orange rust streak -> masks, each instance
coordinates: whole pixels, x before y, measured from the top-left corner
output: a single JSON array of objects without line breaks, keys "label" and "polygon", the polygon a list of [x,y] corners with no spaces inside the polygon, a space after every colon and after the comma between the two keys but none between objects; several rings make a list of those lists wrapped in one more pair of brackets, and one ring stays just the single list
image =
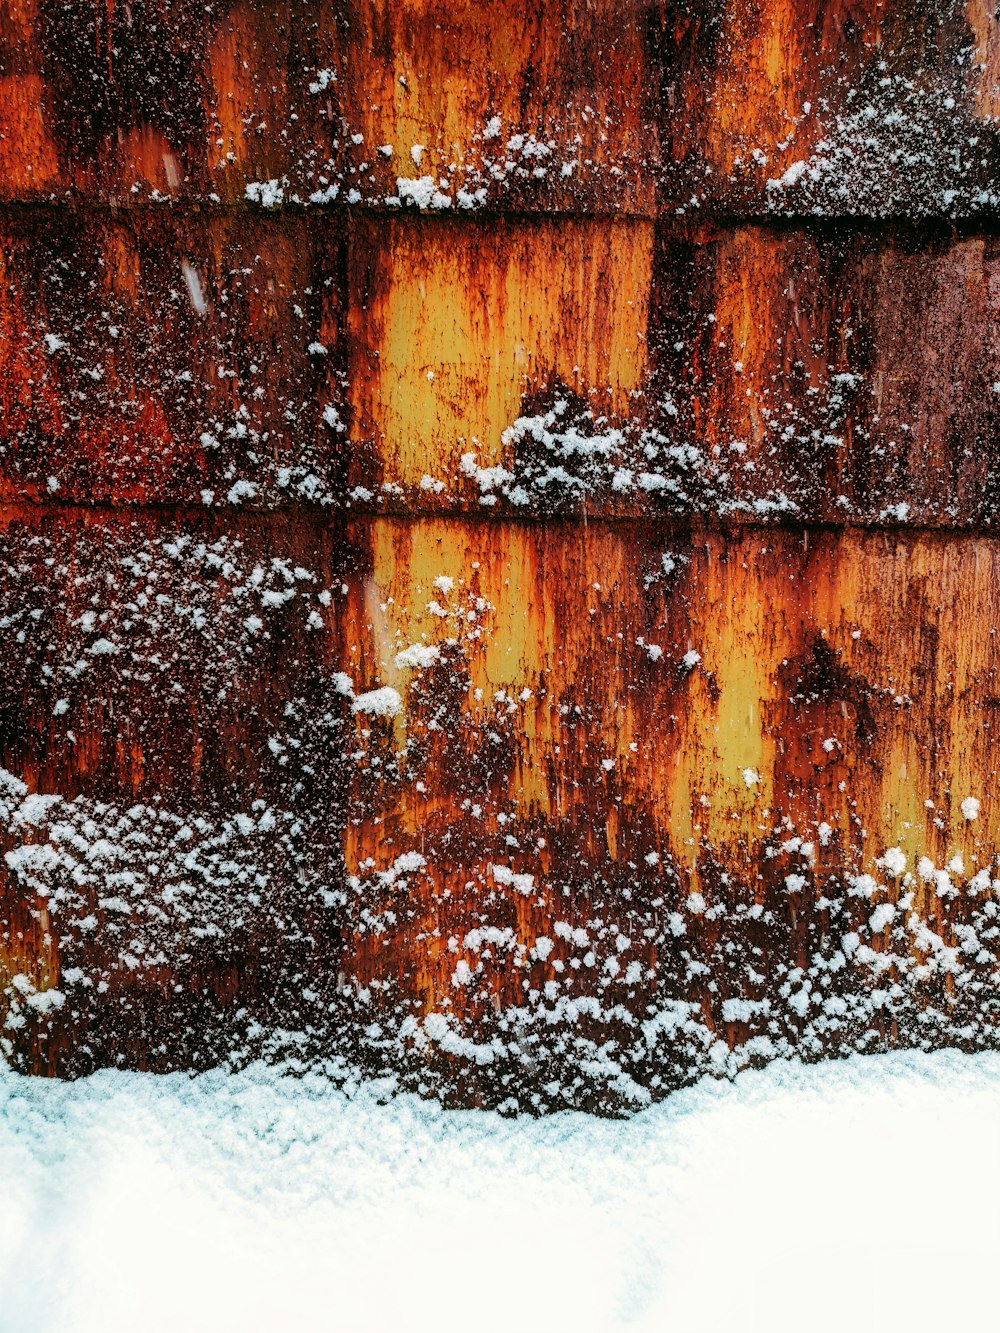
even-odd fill
[{"label": "orange rust streak", "polygon": [[[548,172],[558,190],[563,164],[574,164],[565,183],[578,198],[581,178],[585,193],[610,186],[614,210],[649,213],[655,208],[655,179],[642,165],[657,158],[655,131],[651,126],[652,84],[638,73],[649,69],[643,29],[643,6],[634,0],[605,0],[561,7],[558,15],[510,0],[491,6],[488,23],[477,0],[443,4],[435,0],[353,0],[348,7],[353,31],[368,34],[369,40],[354,43],[343,65],[347,105],[357,108],[365,144],[392,146],[391,159],[375,157],[374,166],[389,194],[396,194],[395,178],[451,177],[460,188],[470,167],[481,167],[486,158],[503,171],[511,157],[529,174],[536,169]],[[506,145],[516,133],[537,140],[540,152],[523,160]]]},{"label": "orange rust streak", "polygon": [[[374,576],[389,645],[441,644],[450,666],[431,668],[429,693],[412,677],[393,676],[370,628],[357,641],[364,688],[394,679],[407,703],[394,745],[406,734],[424,757],[379,811],[379,821],[351,830],[348,867],[361,874],[368,857],[385,870],[404,852],[418,849],[430,861],[419,888],[425,910],[413,930],[437,932],[430,942],[397,938],[389,951],[402,975],[419,968],[422,994],[462,1001],[449,982],[455,959],[443,943],[464,926],[471,882],[481,894],[491,875],[476,840],[512,829],[522,849],[514,858],[537,877],[538,893],[525,901],[525,945],[568,909],[560,897],[547,897],[545,860],[534,853],[528,831],[568,823],[578,851],[609,864],[633,862],[641,879],[650,850],[670,858],[687,873],[687,891],[712,892],[701,880],[704,848],[730,874],[734,893],[767,868],[766,847],[795,834],[813,844],[816,865],[870,870],[887,846],[902,846],[912,867],[922,854],[941,866],[960,852],[969,871],[990,862],[998,846],[1000,811],[992,797],[997,770],[989,730],[999,651],[989,629],[1000,612],[1000,554],[995,542],[871,534],[709,533],[673,549],[681,572],[672,583],[644,587],[664,548],[651,529],[629,537],[601,524],[579,529],[377,521],[373,524]],[[487,732],[507,724],[512,753],[476,794],[482,813],[474,829],[457,793],[462,773],[455,748],[473,754]],[[432,723],[443,697],[457,708],[457,730],[443,737]],[[385,946],[359,942],[360,969],[386,967]],[[982,799],[981,817],[970,824],[957,808],[966,794]],[[499,984],[507,1002],[517,1001],[517,971]],[[573,854],[565,846],[555,875],[572,877]],[[472,623],[464,618],[477,596],[489,607]],[[447,855],[433,855],[443,830],[452,831]],[[433,588],[442,576],[455,581],[447,597]],[[701,659],[689,670],[681,660],[692,649]],[[433,600],[445,605],[444,617],[426,610]],[[656,661],[637,639],[662,650]]]},{"label": "orange rust streak", "polygon": [[358,431],[375,436],[387,482],[417,487],[425,475],[452,484],[461,478],[459,459],[470,451],[485,468],[504,461],[502,435],[531,396],[572,391],[597,412],[623,418],[643,377],[652,243],[652,228],[646,223],[569,222],[513,225],[498,220],[488,226],[434,222],[394,223],[372,234],[368,247],[355,246],[359,264],[375,258],[373,292],[366,312],[356,316],[357,343],[350,382]]}]

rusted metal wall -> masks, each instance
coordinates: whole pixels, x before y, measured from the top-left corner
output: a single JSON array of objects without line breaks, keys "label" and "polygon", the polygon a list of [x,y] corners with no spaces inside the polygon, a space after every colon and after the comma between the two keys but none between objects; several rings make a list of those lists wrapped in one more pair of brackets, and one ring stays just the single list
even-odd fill
[{"label": "rusted metal wall", "polygon": [[1000,243],[1000,21],[981,3],[762,0],[326,3],[11,0],[0,15],[0,796],[6,865],[0,892],[3,1053],[20,1068],[70,1075],[109,1063],[164,1070],[268,1054],[395,1075],[423,1092],[506,1107],[629,1107],[696,1075],[796,1051],[808,1057],[901,1044],[995,1045],[1000,1011],[1000,814],[995,753],[1000,617]]}]

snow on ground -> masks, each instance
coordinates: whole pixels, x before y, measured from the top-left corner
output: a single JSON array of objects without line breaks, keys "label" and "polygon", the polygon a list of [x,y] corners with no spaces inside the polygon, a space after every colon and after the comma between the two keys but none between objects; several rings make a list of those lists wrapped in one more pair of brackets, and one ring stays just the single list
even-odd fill
[{"label": "snow on ground", "polygon": [[994,1322],[996,1257],[1000,1243],[1000,1054],[860,1057],[824,1066],[779,1065],[741,1075],[733,1085],[706,1081],[623,1123],[571,1113],[512,1121],[484,1112],[446,1112],[406,1096],[381,1105],[368,1089],[348,1098],[321,1081],[295,1081],[262,1072],[158,1077],[107,1072],[71,1085],[0,1074],[0,1329],[2,1333],[230,1330],[602,1330],[902,1330],[987,1327]]}]

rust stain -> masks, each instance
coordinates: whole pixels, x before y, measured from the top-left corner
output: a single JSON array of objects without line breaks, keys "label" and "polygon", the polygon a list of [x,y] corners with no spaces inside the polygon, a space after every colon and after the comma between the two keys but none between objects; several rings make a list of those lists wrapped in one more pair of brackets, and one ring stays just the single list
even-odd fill
[{"label": "rust stain", "polygon": [[[994,449],[997,375],[995,243],[992,237],[937,239],[901,227],[886,234],[831,229],[778,231],[752,226],[700,230],[683,239],[662,230],[658,237],[649,320],[649,374],[638,417],[692,450],[672,468],[671,504],[756,515],[782,511],[801,519],[990,524],[997,508],[997,461]],[[969,342],[970,321],[983,329],[980,337]]]},{"label": "rust stain", "polygon": [[[439,524],[386,525],[373,539],[382,646],[358,644],[366,689],[391,678],[407,702],[391,738],[403,765],[392,804],[352,833],[347,857],[351,874],[390,873],[401,857],[419,856],[419,889],[409,888],[416,940],[359,937],[355,961],[362,976],[383,975],[388,950],[403,978],[408,964],[420,970],[416,993],[429,1008],[443,996],[460,1015],[464,994],[449,983],[456,961],[441,941],[469,934],[470,911],[489,892],[492,860],[532,879],[530,930],[517,935],[524,946],[584,902],[595,867],[627,866],[633,891],[650,900],[658,885],[680,911],[694,895],[729,907],[748,887],[765,899],[790,876],[873,872],[887,848],[900,848],[912,873],[922,856],[943,868],[960,856],[968,876],[994,859],[992,685],[998,665],[991,627],[996,590],[996,552],[982,543],[832,534],[810,540],[788,533],[698,538],[672,551],[680,577],[662,578],[663,544],[653,531],[571,530]],[[416,643],[438,649],[423,681],[386,672],[387,655]],[[499,736],[495,762],[476,786],[469,758],[491,733]],[[504,1004],[517,1004],[517,972],[494,977]],[[932,907],[934,883],[919,879],[912,890],[921,910]],[[560,858],[553,864],[539,843],[560,828]],[[728,889],[707,869],[705,849],[730,874]],[[466,607],[485,602],[472,637],[465,629]],[[968,795],[981,803],[973,821],[958,808]],[[806,848],[800,863],[781,848],[795,841]]]},{"label": "rust stain", "polygon": [[[41,510],[8,511],[3,528],[0,747],[8,856],[3,942],[11,1025],[4,1050],[27,1067],[76,1071],[118,1056],[154,1069],[215,1059],[239,1033],[291,1022],[322,1042],[333,1032],[356,1059],[463,1080],[467,1096],[491,1102],[538,1084],[518,1039],[547,1024],[569,1081],[555,1101],[612,1106],[622,1089],[574,1082],[575,1060],[613,1040],[638,1086],[688,1077],[717,1038],[743,1051],[793,1049],[809,1006],[791,971],[831,1001],[824,1050],[886,1037],[869,960],[884,952],[900,987],[890,1016],[901,1041],[928,1007],[943,1039],[968,1020],[961,970],[939,959],[986,928],[996,863],[997,543],[983,536],[767,529],[668,533],[654,524],[487,522],[464,519],[247,519],[73,512],[55,522]],[[658,1015],[639,1045],[627,1016]],[[926,992],[927,967],[945,989]]]},{"label": "rust stain", "polygon": [[505,206],[544,199],[544,208],[600,201],[613,209],[648,214],[655,206],[657,143],[653,114],[654,70],[649,70],[643,38],[644,5],[633,0],[561,5],[558,15],[503,0],[485,24],[480,6],[467,0],[457,4],[352,0],[345,8],[349,47],[344,62],[345,104],[354,111],[375,179],[387,195],[397,194],[397,179],[447,179],[456,197],[497,192]]},{"label": "rust stain", "polygon": [[832,3],[722,0],[703,7],[664,3],[651,29],[650,60],[664,70],[659,126],[666,159],[667,199],[685,209],[694,205],[732,212],[889,216],[978,212],[987,206],[998,163],[993,111],[996,97],[996,15],[978,3],[930,6],[904,0],[874,6],[849,0]]},{"label": "rust stain", "polygon": [[0,16],[0,160],[7,166],[2,193],[9,198],[40,198],[70,190],[93,200],[128,202],[184,197],[216,202],[245,199],[246,184],[297,175],[307,196],[320,186],[319,176],[338,158],[329,100],[309,93],[321,70],[337,64],[338,5],[325,3],[307,10],[286,2],[264,7],[242,0],[216,6],[141,0],[111,6],[89,0],[24,0]]},{"label": "rust stain", "polygon": [[484,23],[479,5],[349,0],[261,5],[241,0],[215,6],[143,0],[108,7],[88,0],[19,0],[0,17],[0,150],[6,199],[41,199],[70,190],[92,201],[198,200],[209,205],[254,200],[267,204],[478,209],[611,213],[647,217],[685,213],[952,217],[988,214],[1000,179],[1000,155],[994,122],[998,86],[996,15],[979,0],[929,6],[910,0],[882,4],[730,0],[626,0],[535,6],[500,3]]},{"label": "rust stain", "polygon": [[43,496],[122,502],[233,500],[321,498],[335,488],[342,466],[341,413],[344,417],[343,238],[337,225],[317,231],[304,221],[277,231],[254,217],[216,218],[206,230],[195,217],[142,215],[65,217],[44,212],[7,218],[3,236],[4,291],[0,297],[0,365],[3,369],[0,484],[9,499]]},{"label": "rust stain", "polygon": [[622,420],[643,376],[652,240],[650,225],[573,222],[526,225],[427,223],[381,227],[353,246],[351,288],[367,294],[363,310],[354,312],[358,331],[350,378],[357,431],[374,439],[385,481],[405,488],[461,478],[462,455],[472,454],[478,467],[490,468],[504,461],[503,435],[526,401],[569,391],[596,413]]}]

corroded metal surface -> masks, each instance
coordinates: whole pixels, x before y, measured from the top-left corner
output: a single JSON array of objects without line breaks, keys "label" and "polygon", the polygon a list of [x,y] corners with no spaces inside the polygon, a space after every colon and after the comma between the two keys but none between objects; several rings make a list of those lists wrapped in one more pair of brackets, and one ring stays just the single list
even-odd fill
[{"label": "corroded metal surface", "polygon": [[614,219],[267,218],[140,209],[110,214],[49,207],[8,212],[2,227],[0,489],[5,498],[298,506],[394,512],[544,513],[924,524],[975,529],[995,524],[1000,489],[996,422],[1000,413],[1000,242],[993,236],[928,235],[908,229],[729,227]]},{"label": "corroded metal surface", "polygon": [[207,203],[367,204],[638,213],[703,211],[851,215],[978,215],[995,208],[1000,174],[995,118],[1000,100],[1000,22],[982,0],[575,0],[528,6],[507,0],[486,7],[473,0],[234,0],[210,4],[157,0],[10,0],[0,18],[0,190],[9,199],[79,196],[90,200],[197,199]]},{"label": "corroded metal surface", "polygon": [[458,1062],[435,1070],[436,1085],[487,1098],[523,1092],[599,1105],[716,1064],[733,1043],[739,1060],[799,1047],[809,1053],[894,1040],[990,1040],[997,992],[994,919],[997,546],[992,540],[879,533],[693,532],[667,543],[658,527],[367,519],[344,524],[65,512],[58,521],[37,510],[7,515],[4,530],[3,750],[9,874],[7,893],[10,1052],[34,1067],[79,1070],[117,1058],[155,1067],[210,1059],[288,1028],[312,1056],[337,1051],[430,1078],[437,1048]]},{"label": "corroded metal surface", "polygon": [[345,250],[337,223],[318,228],[298,220],[282,227],[251,217],[204,217],[142,211],[122,216],[31,209],[9,216],[3,224],[0,367],[0,485],[9,499],[46,497],[120,503],[233,501],[243,503],[333,490],[344,466],[339,415],[344,407]]},{"label": "corroded metal surface", "polygon": [[812,1056],[898,1044],[995,1044],[1000,987],[997,758],[1000,251],[995,233],[998,20],[977,5],[638,4],[480,5],[174,4],[23,0],[0,15],[0,784],[5,870],[0,890],[3,1053],[25,1069],[72,1074],[114,1062],[163,1070],[267,1054],[394,1074],[421,1090],[492,1105],[624,1107],[710,1070],[797,1051]]}]

